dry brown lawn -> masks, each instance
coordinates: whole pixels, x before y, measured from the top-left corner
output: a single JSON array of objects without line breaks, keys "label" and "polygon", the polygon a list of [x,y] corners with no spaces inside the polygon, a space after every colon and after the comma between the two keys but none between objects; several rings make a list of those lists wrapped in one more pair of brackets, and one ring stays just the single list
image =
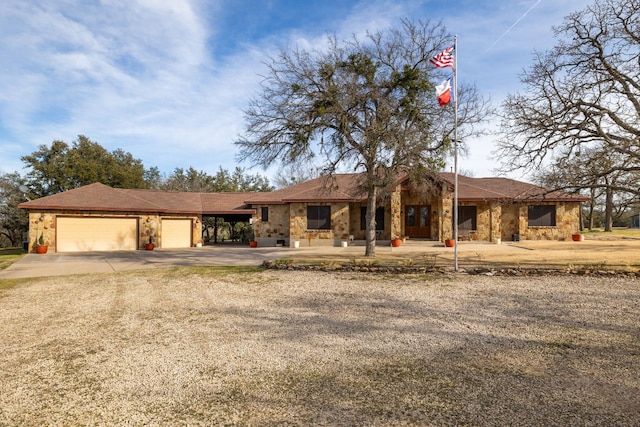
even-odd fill
[{"label": "dry brown lawn", "polygon": [[565,276],[514,277],[368,275],[345,273],[232,270],[216,268],[175,268],[147,271],[6,281],[0,281],[0,425],[15,426],[52,425],[353,425],[594,426],[640,426],[640,281],[632,279]]},{"label": "dry brown lawn", "polygon": [[[458,263],[461,269],[481,267],[540,268],[575,269],[585,268],[636,272],[640,270],[640,232],[628,232],[624,235],[600,233],[587,236],[583,242],[563,241],[537,241],[503,242],[500,246],[486,243],[478,245],[473,242],[461,242],[458,247]],[[364,247],[360,253],[347,255],[326,253],[321,255],[313,253],[294,254],[288,259],[293,263],[303,264],[310,263],[347,263],[372,262],[381,265],[419,265],[452,266],[454,258],[453,248],[432,248],[438,243],[409,241],[403,249],[393,252],[378,249],[374,261],[364,258]],[[426,250],[419,250],[422,244]]]}]

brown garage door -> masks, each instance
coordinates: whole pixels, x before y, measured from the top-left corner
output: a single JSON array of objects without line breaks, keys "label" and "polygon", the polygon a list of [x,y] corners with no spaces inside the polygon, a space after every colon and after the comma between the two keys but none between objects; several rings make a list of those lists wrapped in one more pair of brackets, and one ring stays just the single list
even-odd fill
[{"label": "brown garage door", "polygon": [[137,218],[116,218],[58,217],[56,224],[56,248],[57,252],[107,251],[126,250],[137,250]]},{"label": "brown garage door", "polygon": [[192,221],[189,219],[171,219],[163,218],[161,223],[162,229],[162,234],[161,248],[184,248],[191,247],[192,243],[191,233],[192,235]]}]

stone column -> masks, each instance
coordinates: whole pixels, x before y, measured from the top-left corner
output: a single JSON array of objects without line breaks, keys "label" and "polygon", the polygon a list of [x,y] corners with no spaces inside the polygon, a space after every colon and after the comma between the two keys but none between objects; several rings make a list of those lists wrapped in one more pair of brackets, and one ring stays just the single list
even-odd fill
[{"label": "stone column", "polygon": [[440,237],[440,241],[444,241],[446,239],[454,239],[454,233],[453,224],[454,206],[453,193],[443,191],[442,203],[439,215],[441,228]]},{"label": "stone column", "polygon": [[390,213],[391,221],[390,234],[390,238],[393,239],[401,238],[403,235],[401,221],[401,212],[402,208],[401,193],[401,188],[399,185],[391,195],[390,202]]},{"label": "stone column", "polygon": [[493,242],[498,242],[498,239],[502,238],[501,232],[502,234],[502,209],[501,205],[497,204],[492,204],[490,210],[491,219],[490,230],[491,228],[490,241]]}]

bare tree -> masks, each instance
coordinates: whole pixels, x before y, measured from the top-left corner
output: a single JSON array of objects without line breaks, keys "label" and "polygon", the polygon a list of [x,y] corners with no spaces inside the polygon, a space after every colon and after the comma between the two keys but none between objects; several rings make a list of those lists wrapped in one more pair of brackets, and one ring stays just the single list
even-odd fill
[{"label": "bare tree", "polygon": [[[453,42],[453,38],[440,23],[433,25],[429,21],[416,24],[405,20],[400,28],[370,33],[361,41],[356,37],[341,43],[334,37],[328,37],[328,48],[323,51],[295,49],[285,49],[267,63],[268,69],[261,91],[246,111],[246,133],[235,143],[242,148],[239,160],[250,160],[266,168],[275,162],[285,165],[309,162],[320,165],[324,175],[348,170],[362,173],[361,189],[367,195],[366,232],[366,256],[375,256],[375,210],[378,197],[391,185],[401,172],[422,175],[442,168],[447,155],[451,153],[454,125],[453,109],[438,107],[433,84],[444,75],[429,64],[429,59]],[[474,132],[473,125],[481,121],[488,113],[487,103],[480,97],[474,86],[460,85],[458,93],[459,115],[459,138]]]},{"label": "bare tree", "polygon": [[[558,42],[554,49],[545,53],[537,53],[532,66],[525,71],[521,79],[526,88],[523,93],[509,96],[503,104],[502,137],[495,155],[503,161],[501,171],[538,168],[548,160],[563,156],[568,158],[595,147],[605,156],[595,161],[603,163],[599,171],[601,177],[610,176],[614,172],[640,172],[640,0],[597,0],[594,4],[581,11],[570,14],[554,31]],[[621,161],[607,162],[606,168],[602,160],[613,155]],[[623,190],[640,194],[636,184]]]},{"label": "bare tree", "polygon": [[282,188],[299,183],[320,177],[322,172],[319,167],[304,163],[296,163],[294,164],[290,164],[285,167],[279,169],[274,176],[274,184],[276,188]]},{"label": "bare tree", "polygon": [[637,188],[640,172],[626,170],[625,163],[631,161],[628,156],[617,153],[611,153],[600,147],[577,152],[572,155],[567,154],[558,156],[553,164],[541,170],[534,177],[536,181],[545,187],[577,193],[583,193],[587,191],[591,200],[588,206],[588,229],[594,228],[594,214],[598,205],[603,203],[605,212],[604,225],[605,231],[612,231],[614,220],[620,218],[637,196],[627,189]]}]

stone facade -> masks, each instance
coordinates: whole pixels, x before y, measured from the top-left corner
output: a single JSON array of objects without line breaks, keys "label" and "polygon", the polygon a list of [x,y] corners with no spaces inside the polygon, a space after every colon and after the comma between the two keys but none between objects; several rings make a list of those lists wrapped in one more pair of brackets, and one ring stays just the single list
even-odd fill
[{"label": "stone facade", "polygon": [[29,250],[33,250],[41,234],[43,235],[44,245],[52,247],[55,246],[55,239],[56,235],[55,226],[55,214],[42,212],[29,212],[29,235],[28,233]]},{"label": "stone facade", "polygon": [[[275,246],[278,240],[285,240],[286,245],[290,237],[290,213],[291,207],[287,204],[281,205],[262,205],[256,206],[256,212],[252,221],[255,240],[264,245]],[[262,218],[262,207],[268,208],[268,217],[266,221]]]},{"label": "stone facade", "polygon": [[[358,203],[336,203],[331,206],[331,230],[307,230],[307,203],[295,203],[269,206],[269,222],[261,222],[260,214],[261,206],[256,207],[257,213],[254,219],[255,238],[265,245],[274,245],[277,239],[288,239],[287,244],[293,246],[295,241],[300,246],[339,246],[343,241],[354,240],[366,240],[365,231],[361,226],[361,209],[367,205],[363,202]],[[571,238],[571,234],[579,230],[580,202],[562,202],[546,203],[556,205],[556,225],[547,227],[529,227],[528,222],[528,205],[524,203],[481,201],[475,202],[463,201],[458,206],[474,206],[476,210],[476,230],[459,232],[459,239],[497,243],[503,241],[509,241],[515,238],[526,240],[566,240]],[[406,210],[408,206],[427,206],[429,211],[429,239],[442,241],[454,237],[453,219],[454,213],[454,195],[450,188],[444,187],[440,196],[430,197],[402,190],[398,187],[397,191],[391,194],[384,208],[386,229],[376,232],[376,239],[380,242],[406,237]]]}]

